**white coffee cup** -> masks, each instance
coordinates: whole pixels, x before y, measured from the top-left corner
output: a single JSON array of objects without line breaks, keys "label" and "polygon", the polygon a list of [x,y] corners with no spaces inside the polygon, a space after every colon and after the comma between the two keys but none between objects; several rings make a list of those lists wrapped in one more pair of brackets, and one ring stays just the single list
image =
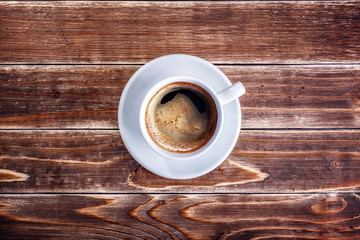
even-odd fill
[{"label": "white coffee cup", "polygon": [[[136,71],[126,85],[120,99],[118,112],[119,128],[123,142],[131,156],[140,164],[149,171],[166,178],[175,179],[189,179],[201,176],[210,172],[220,165],[229,155],[236,144],[241,128],[241,107],[237,97],[245,93],[245,87],[240,83],[236,83],[232,85],[230,81],[223,72],[211,63],[198,57],[181,54],[175,54],[159,57],[149,62]],[[147,105],[157,91],[167,84],[176,81],[187,81],[192,83],[198,85],[208,92],[216,104],[218,116],[218,125],[211,139],[205,139],[208,143],[196,151],[181,154],[167,151],[158,146],[149,135],[145,121],[146,111]]]},{"label": "white coffee cup", "polygon": [[[164,157],[168,159],[179,160],[191,160],[201,156],[209,150],[214,144],[218,139],[223,127],[224,113],[224,106],[231,101],[235,100],[239,97],[245,93],[245,88],[241,82],[238,82],[222,90],[217,92],[209,85],[205,81],[192,76],[171,76],[159,81],[148,91],[143,100],[141,104],[139,118],[139,122],[141,131],[144,138],[151,148],[159,154]],[[209,141],[204,146],[197,150],[193,152],[187,153],[176,153],[165,150],[158,146],[153,140],[150,136],[147,130],[145,119],[145,114],[147,106],[152,97],[161,89],[165,86],[169,84],[175,83],[176,82],[188,82],[199,86],[208,92],[214,101],[216,105],[217,113],[217,123],[215,131],[213,135]]]}]

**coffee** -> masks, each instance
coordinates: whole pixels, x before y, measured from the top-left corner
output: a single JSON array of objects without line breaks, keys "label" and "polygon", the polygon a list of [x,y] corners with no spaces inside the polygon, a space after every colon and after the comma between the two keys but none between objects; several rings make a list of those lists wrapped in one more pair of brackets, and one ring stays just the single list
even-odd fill
[{"label": "coffee", "polygon": [[208,143],[215,131],[217,123],[217,111],[215,102],[209,93],[201,87],[195,84],[187,82],[176,82],[167,85],[160,89],[151,99],[147,106],[145,114],[145,120],[147,131],[154,142],[160,147],[170,152],[181,153],[189,153],[198,150]]}]

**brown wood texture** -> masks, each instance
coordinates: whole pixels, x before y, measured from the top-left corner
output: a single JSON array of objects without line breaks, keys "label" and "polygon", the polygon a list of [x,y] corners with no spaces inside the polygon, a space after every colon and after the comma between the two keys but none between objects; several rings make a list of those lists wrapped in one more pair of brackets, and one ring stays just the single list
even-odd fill
[{"label": "brown wood texture", "polygon": [[173,53],[185,53],[199,56],[216,63],[300,63],[359,62],[360,52],[360,21],[359,17],[360,5],[359,1],[317,2],[292,1],[288,2],[115,2],[65,2],[0,2],[0,63],[143,63],[160,56]]},{"label": "brown wood texture", "polygon": [[[0,66],[0,129],[20,129],[49,128],[53,129],[78,128],[94,129],[92,128],[111,129],[118,128],[117,117],[117,109],[123,89],[132,75],[140,66],[13,66]],[[242,81],[248,93],[240,98],[243,116],[242,128],[358,128],[360,124],[360,65],[348,65],[346,66],[218,66],[233,82]]]},{"label": "brown wood texture", "polygon": [[360,154],[359,150],[360,140],[360,130],[306,131],[273,130],[269,131],[242,131],[234,149],[225,162],[213,171],[201,177],[188,180],[172,180],[163,178],[149,172],[143,168],[130,156],[122,142],[119,132],[107,130],[75,131],[50,131],[35,130],[31,131],[0,131],[0,160],[1,164],[0,177],[0,188],[2,193],[42,193],[46,192],[69,193],[126,193],[130,192],[147,193],[248,193],[278,193],[340,191],[351,192],[360,188]]},{"label": "brown wood texture", "polygon": [[347,194],[326,194],[256,195],[145,195],[41,195],[0,195],[0,216],[2,236],[7,239],[155,239],[252,239],[358,239],[360,234],[359,228],[360,210],[360,199],[358,194],[349,193]]},{"label": "brown wood texture", "polygon": [[[237,2],[123,1],[36,1],[32,2],[12,1],[0,1],[0,239],[208,239],[212,240],[249,239],[360,239],[360,61],[360,1],[241,1]],[[175,53],[196,55],[216,64],[234,82],[241,81],[248,92],[240,98],[242,109],[242,130],[234,149],[222,165],[206,175],[191,180],[169,180],[151,173],[139,165],[126,149],[118,131],[117,114],[119,99],[128,80],[143,64],[157,57]]]}]

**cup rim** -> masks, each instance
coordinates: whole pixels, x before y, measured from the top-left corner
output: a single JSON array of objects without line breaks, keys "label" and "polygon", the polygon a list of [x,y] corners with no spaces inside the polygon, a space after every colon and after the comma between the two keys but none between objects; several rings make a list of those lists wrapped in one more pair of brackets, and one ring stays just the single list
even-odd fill
[{"label": "cup rim", "polygon": [[[150,89],[146,94],[141,104],[139,118],[140,129],[143,136],[148,145],[156,152],[166,158],[176,160],[189,160],[193,159],[202,155],[206,152],[214,145],[220,134],[223,127],[223,118],[224,116],[223,107],[219,98],[215,90],[205,82],[195,77],[183,75],[178,75],[165,78],[154,85]],[[145,113],[149,102],[154,95],[158,91],[163,87],[174,82],[187,82],[198,85],[210,94],[213,99],[215,103],[218,115],[217,123],[216,128],[214,133],[208,142],[201,148],[189,153],[175,153],[167,151],[156,144],[151,138],[147,130],[145,120]]]}]

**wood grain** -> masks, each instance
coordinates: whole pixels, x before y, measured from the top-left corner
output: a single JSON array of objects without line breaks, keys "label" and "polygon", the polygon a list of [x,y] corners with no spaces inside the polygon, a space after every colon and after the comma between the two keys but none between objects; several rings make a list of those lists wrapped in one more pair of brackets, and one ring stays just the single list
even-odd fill
[{"label": "wood grain", "polygon": [[[8,172],[13,174],[1,174],[0,188],[2,193],[44,193],[48,192],[71,193],[178,193],[278,193],[337,191],[351,192],[360,188],[360,176],[358,172],[360,165],[360,154],[359,150],[360,130],[335,130],[331,131],[249,130],[241,132],[236,146],[225,162],[213,171],[199,178],[187,180],[171,180],[160,177],[149,172],[143,168],[133,159],[124,146],[118,131],[102,130],[70,130],[44,131],[40,130],[18,131],[0,131],[1,169],[0,173]],[[19,174],[24,177],[19,180]]]},{"label": "wood grain", "polygon": [[[91,129],[95,128],[108,129],[118,128],[117,117],[117,110],[120,97],[128,80],[140,66],[11,66],[0,66],[0,129],[22,129],[45,128],[57,129],[74,128],[78,129],[82,128]],[[360,65],[349,65],[347,66],[218,66],[233,82],[242,81],[246,88],[247,92],[240,100],[242,107],[242,128],[358,128],[360,124]]]},{"label": "wood grain", "polygon": [[[66,1],[44,2],[0,1],[0,239],[255,239],[360,239],[360,150],[360,33],[360,1],[300,1],[180,2]],[[192,180],[169,180],[150,173],[135,161],[125,147],[118,130],[117,110],[120,97],[127,82],[137,69],[150,60],[173,52],[199,56],[216,64],[233,82],[242,81],[248,91],[240,100],[242,108],[242,130],[235,147],[224,163],[208,174]]]},{"label": "wood grain", "polygon": [[144,63],[152,59],[166,54],[181,53],[196,55],[217,63],[300,63],[359,62],[360,52],[360,21],[359,17],[360,3],[356,1],[320,2],[293,1],[287,2],[263,2],[259,1],[243,2],[76,2],[0,2],[0,63]]},{"label": "wood grain", "polygon": [[5,169],[0,169],[0,182],[9,182],[22,181],[26,181],[28,177],[28,175]]},{"label": "wood grain", "polygon": [[346,194],[322,194],[240,195],[228,195],[224,194],[216,195],[153,195],[140,194],[125,195],[0,195],[0,229],[2,237],[9,239],[21,239],[25,237],[29,239],[76,239],[80,238],[103,239],[229,239],[358,239],[360,235],[359,227],[360,207],[359,195],[354,193]]}]

